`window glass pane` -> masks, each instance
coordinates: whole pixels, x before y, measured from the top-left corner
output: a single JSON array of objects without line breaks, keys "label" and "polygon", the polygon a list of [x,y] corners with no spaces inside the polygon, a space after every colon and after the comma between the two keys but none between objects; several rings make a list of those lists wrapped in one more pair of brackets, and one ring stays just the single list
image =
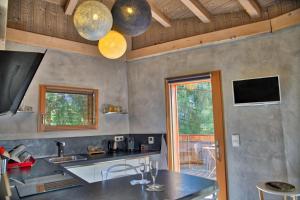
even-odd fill
[{"label": "window glass pane", "polygon": [[177,97],[178,107],[179,129],[179,134],[214,134],[213,111],[212,99],[211,88],[211,84],[210,80],[203,80],[202,82],[190,84],[181,85],[177,86]]},{"label": "window glass pane", "polygon": [[89,109],[89,95],[85,94],[72,94],[64,93],[46,92],[46,106],[45,121],[45,125],[52,126],[68,126],[85,125],[89,125],[92,120],[90,116]]}]

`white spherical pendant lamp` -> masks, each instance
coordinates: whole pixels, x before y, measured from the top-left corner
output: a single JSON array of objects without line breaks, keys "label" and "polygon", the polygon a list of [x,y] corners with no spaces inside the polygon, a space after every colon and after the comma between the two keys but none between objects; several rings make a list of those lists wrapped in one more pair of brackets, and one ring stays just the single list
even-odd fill
[{"label": "white spherical pendant lamp", "polygon": [[80,35],[81,36],[87,40],[96,41],[103,37],[104,36],[110,31],[112,27],[113,19],[110,10],[103,4],[97,1],[86,1],[81,4],[78,7],[75,12],[73,20],[74,22],[75,27]]},{"label": "white spherical pendant lamp", "polygon": [[99,40],[98,47],[101,54],[105,57],[111,59],[116,59],[121,57],[126,51],[127,47],[127,43],[125,38],[123,35],[116,31],[111,31],[101,39]]}]

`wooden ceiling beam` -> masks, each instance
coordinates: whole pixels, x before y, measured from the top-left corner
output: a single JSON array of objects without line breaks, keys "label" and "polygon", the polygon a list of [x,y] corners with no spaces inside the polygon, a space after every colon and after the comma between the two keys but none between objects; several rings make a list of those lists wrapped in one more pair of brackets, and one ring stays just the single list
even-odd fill
[{"label": "wooden ceiling beam", "polygon": [[153,0],[148,0],[148,2],[151,7],[151,9],[152,17],[163,26],[166,27],[171,27],[171,20],[160,11],[158,7]]},{"label": "wooden ceiling beam", "polygon": [[211,16],[210,14],[198,0],[181,0],[182,3],[192,12],[204,23],[208,23],[211,22]]},{"label": "wooden ceiling beam", "polygon": [[78,3],[78,0],[68,0],[65,6],[65,14],[68,15],[72,15]]},{"label": "wooden ceiling beam", "polygon": [[10,28],[7,28],[6,39],[6,40],[23,44],[27,45],[36,46],[44,48],[47,48],[60,50],[68,52],[78,53],[83,55],[94,56],[101,56],[97,47],[98,46],[86,44],[58,38],[39,34],[29,32]]},{"label": "wooden ceiling beam", "polygon": [[143,48],[139,49],[133,50],[127,53],[127,61],[130,61],[150,57],[164,54],[181,50],[197,47],[204,45],[212,44],[230,41],[251,36],[260,34],[265,33],[270,33],[271,31],[270,20],[266,20],[250,24],[235,27],[213,32],[198,35],[180,39]]},{"label": "wooden ceiling beam", "polygon": [[256,18],[261,16],[261,9],[257,1],[255,0],[238,0],[241,5],[252,18]]},{"label": "wooden ceiling beam", "polygon": [[294,10],[280,16],[276,17],[272,19],[271,20],[271,25],[273,33],[275,31],[276,31],[293,26],[300,24],[300,8],[295,10]]}]

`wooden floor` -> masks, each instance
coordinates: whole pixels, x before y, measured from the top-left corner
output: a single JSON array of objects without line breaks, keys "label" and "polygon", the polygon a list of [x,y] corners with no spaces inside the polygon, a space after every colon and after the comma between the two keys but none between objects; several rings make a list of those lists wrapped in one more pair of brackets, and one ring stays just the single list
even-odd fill
[{"label": "wooden floor", "polygon": [[210,174],[211,172],[211,171],[207,166],[203,164],[204,165],[193,165],[190,167],[187,165],[181,165],[181,170],[180,172],[182,173],[196,176],[206,178],[213,180],[216,180],[216,174],[214,173]]}]

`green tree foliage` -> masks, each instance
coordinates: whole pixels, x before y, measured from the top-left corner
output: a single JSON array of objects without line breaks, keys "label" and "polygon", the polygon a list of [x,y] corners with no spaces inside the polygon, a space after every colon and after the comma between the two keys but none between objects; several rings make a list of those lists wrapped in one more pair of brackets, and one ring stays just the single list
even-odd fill
[{"label": "green tree foliage", "polygon": [[45,121],[46,125],[56,126],[61,125],[88,125],[88,95],[78,94],[57,93],[51,92],[46,92],[46,110]]},{"label": "green tree foliage", "polygon": [[200,83],[192,84],[177,86],[177,97],[178,107],[179,129],[179,134],[214,134],[213,113],[212,99],[211,88],[211,82],[202,82]]}]

